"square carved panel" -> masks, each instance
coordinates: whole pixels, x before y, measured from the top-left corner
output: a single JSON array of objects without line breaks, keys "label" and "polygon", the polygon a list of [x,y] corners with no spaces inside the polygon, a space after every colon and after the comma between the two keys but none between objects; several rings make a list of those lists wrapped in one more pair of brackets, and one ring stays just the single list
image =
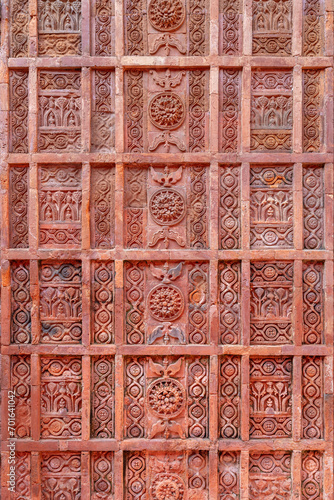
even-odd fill
[{"label": "square carved panel", "polygon": [[130,166],[126,169],[125,182],[126,189],[125,204],[126,228],[125,226],[126,238],[125,244],[127,248],[174,249],[192,248],[199,249],[208,248],[209,232],[209,221],[207,216],[208,202],[208,190],[209,170],[205,165],[181,166],[167,166],[145,167]]},{"label": "square carved panel", "polygon": [[124,10],[125,18],[125,45],[126,55],[174,56],[203,56],[208,54],[209,50],[209,2],[205,0],[173,0],[167,4],[160,0],[141,0],[137,2],[133,0],[128,0],[125,4]]},{"label": "square carved panel", "polygon": [[170,153],[199,152],[205,151],[208,143],[208,126],[209,122],[208,111],[208,72],[200,69],[193,71],[178,69],[157,70],[143,71],[136,69],[125,72],[125,91],[127,95],[125,110],[126,122],[125,132],[126,136],[126,150],[130,152]]},{"label": "square carved panel", "polygon": [[134,358],[127,360],[125,367],[125,428],[124,433],[127,438],[162,438],[166,439],[191,437],[196,438],[208,438],[208,396],[207,385],[209,374],[209,366],[208,359],[199,357],[190,358],[178,357],[166,357],[160,358]]},{"label": "square carved panel", "polygon": [[175,344],[179,345],[188,344],[205,344],[209,342],[209,313],[208,308],[209,286],[208,262],[150,262],[140,261],[142,262],[126,262],[124,278],[124,311],[126,328],[125,339],[128,344],[147,344],[164,345]]},{"label": "square carved panel", "polygon": [[143,499],[147,492],[151,493],[152,499],[157,499],[163,495],[173,495],[170,498],[186,498],[192,498],[200,500],[206,500],[208,497],[208,480],[209,482],[208,456],[207,452],[198,450],[181,453],[169,452],[128,452],[126,455],[126,485],[128,498],[134,500],[139,493]]}]

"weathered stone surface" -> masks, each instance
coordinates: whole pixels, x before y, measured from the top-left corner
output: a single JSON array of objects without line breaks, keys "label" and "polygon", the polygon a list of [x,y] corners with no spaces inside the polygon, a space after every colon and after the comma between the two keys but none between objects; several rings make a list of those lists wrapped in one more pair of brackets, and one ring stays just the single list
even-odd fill
[{"label": "weathered stone surface", "polygon": [[[1,295],[1,428],[2,438],[1,499],[8,500],[333,500],[333,49],[333,6],[326,0],[2,0],[0,67]],[[9,453],[7,445],[10,438],[16,439],[16,492],[8,492]],[[9,390],[16,393],[14,435],[7,426]]]}]

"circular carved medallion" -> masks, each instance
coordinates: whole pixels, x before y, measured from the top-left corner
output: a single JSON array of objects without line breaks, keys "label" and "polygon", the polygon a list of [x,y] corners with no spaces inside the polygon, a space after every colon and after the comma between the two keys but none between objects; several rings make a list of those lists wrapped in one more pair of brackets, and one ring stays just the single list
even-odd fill
[{"label": "circular carved medallion", "polygon": [[178,224],[183,218],[185,214],[185,202],[183,196],[173,189],[161,189],[154,193],[151,198],[149,204],[150,212],[153,219],[158,225],[171,225]]},{"label": "circular carved medallion", "polygon": [[154,381],[149,387],[147,393],[147,397],[148,405],[153,414],[160,418],[174,418],[181,413],[185,405],[185,392],[183,386],[176,379],[166,378],[161,378]]},{"label": "circular carved medallion", "polygon": [[152,483],[151,491],[153,500],[182,500],[184,497],[184,492],[185,488],[182,479],[178,475],[169,473],[162,473],[156,475]]},{"label": "circular carved medallion", "polygon": [[178,288],[171,285],[158,285],[151,290],[148,297],[148,306],[151,314],[157,321],[172,321],[179,317],[182,314],[184,306],[184,301],[182,293]]},{"label": "circular carved medallion", "polygon": [[149,108],[149,116],[152,123],[159,129],[175,129],[183,123],[185,116],[185,109],[184,104],[180,97],[176,94],[168,92],[163,92],[158,94],[150,101]]},{"label": "circular carved medallion", "polygon": [[185,17],[185,9],[183,3],[179,0],[152,0],[149,5],[148,10],[148,14],[149,20],[151,24],[156,30],[165,32],[166,31],[173,31],[179,28],[183,24]]}]

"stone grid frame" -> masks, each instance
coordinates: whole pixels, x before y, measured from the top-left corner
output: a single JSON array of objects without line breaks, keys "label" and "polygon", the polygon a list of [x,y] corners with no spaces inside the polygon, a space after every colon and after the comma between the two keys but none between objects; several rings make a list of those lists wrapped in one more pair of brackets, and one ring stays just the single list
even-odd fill
[{"label": "stone grid frame", "polygon": [[[81,455],[81,499],[94,498],[92,466],[95,452],[113,452],[113,492],[108,498],[122,500],[126,496],[125,470],[128,453],[144,450],[148,453],[199,450],[208,453],[210,475],[206,492],[209,499],[225,498],[219,489],[220,457],[226,452],[236,453],[239,461],[239,490],[234,498],[252,499],[251,487],[250,456],[257,453],[292,452],[291,478],[294,498],[304,499],[305,474],[303,466],[306,452],[320,452],[323,468],[322,499],[329,500],[333,495],[333,284],[333,8],[329,2],[321,2],[325,21],[321,55],[303,55],[303,5],[301,0],[293,2],[292,53],[286,56],[252,55],[252,2],[242,1],[239,31],[239,55],[220,55],[222,22],[219,0],[211,0],[208,7],[210,22],[207,56],[147,56],[125,55],[125,25],[123,0],[115,0],[114,11],[115,33],[114,55],[95,56],[92,40],[92,1],[82,0],[82,56],[38,57],[37,0],[28,0],[28,11],[31,18],[27,42],[28,57],[9,57],[10,37],[9,0],[2,0],[1,5],[1,106],[0,110],[1,212],[2,317],[1,321],[2,385],[2,499],[10,499],[6,484],[8,431],[6,427],[8,391],[11,385],[11,361],[17,355],[31,357],[31,436],[17,440],[17,451],[23,462],[26,452],[30,457],[31,469],[30,498],[43,499],[41,481],[42,467],[51,453]],[[210,342],[204,345],[127,345],[124,339],[125,330],[123,308],[124,262],[133,261],[209,261],[210,293]],[[128,249],[124,243],[124,170],[134,165],[206,165],[209,170],[209,200],[207,212],[209,249]],[[141,356],[156,357],[167,355],[186,357],[203,356],[209,360],[208,401],[209,414],[208,437],[203,439],[124,439],[124,415],[125,365],[128,358]],[[124,74],[134,68],[138,70],[165,69],[206,70],[209,76],[209,149],[201,152],[126,152],[125,110],[126,102]],[[58,261],[81,261],[82,277],[82,344],[53,346],[40,343],[39,274],[40,261]],[[77,248],[42,248],[39,243],[38,168],[45,165],[79,166],[82,170],[82,212],[81,245]],[[293,342],[289,344],[254,345],[251,341],[250,298],[251,262],[294,262],[292,310]],[[81,151],[61,152],[38,152],[38,75],[40,71],[56,72],[73,69],[81,72]],[[293,238],[291,247],[252,249],[250,243],[250,181],[251,167],[292,166]],[[250,364],[253,358],[291,357],[293,367],[292,390],[292,437],[250,439]],[[291,152],[254,151],[251,147],[251,71],[289,69],[293,76],[292,106],[293,114]],[[81,421],[82,429],[80,439],[41,439],[41,359],[53,356],[81,358],[83,383]],[[113,248],[96,249],[91,247],[91,174],[93,167],[113,166],[115,175],[115,238]],[[110,152],[91,152],[92,96],[92,73],[95,69],[115,72],[115,143]],[[115,387],[114,438],[97,439],[91,435],[91,408],[92,358],[108,356],[113,359]],[[114,343],[107,345],[92,344],[91,266],[94,261],[114,263]],[[240,337],[236,344],[220,344],[218,271],[220,263],[239,262],[241,267]],[[226,356],[239,356],[241,378],[239,436],[235,439],[221,438],[219,419],[219,365]],[[304,439],[302,422],[302,359],[320,357],[323,364],[323,402],[324,418],[321,438]],[[322,248],[305,249],[303,234],[303,168],[323,166],[324,224]],[[220,171],[227,166],[240,168],[240,247],[221,250],[219,207]],[[315,262],[323,263],[323,338],[319,344],[303,344],[303,263]],[[31,344],[11,344],[11,264],[16,261],[24,261],[30,270],[31,316]],[[322,70],[322,100],[323,139],[317,151],[303,149],[303,70]],[[241,99],[237,149],[223,153],[220,141],[221,74],[223,70],[239,71]],[[28,168],[28,240],[26,248],[13,248],[10,242],[10,199],[9,182],[11,169],[22,165]],[[10,72],[26,72],[28,84],[28,122],[26,151],[11,152],[9,147],[11,106],[10,97]]]}]

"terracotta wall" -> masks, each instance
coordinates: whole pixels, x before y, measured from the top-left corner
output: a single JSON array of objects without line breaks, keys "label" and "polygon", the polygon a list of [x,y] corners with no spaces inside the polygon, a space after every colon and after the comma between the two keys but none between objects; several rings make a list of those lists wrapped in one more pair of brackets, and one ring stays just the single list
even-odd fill
[{"label": "terracotta wall", "polygon": [[[0,111],[2,318],[2,499],[107,500],[333,500],[333,376],[333,4],[323,0],[1,0]],[[11,438],[16,442],[16,493],[7,490]],[[15,429],[8,428],[10,389],[16,393]]]}]

